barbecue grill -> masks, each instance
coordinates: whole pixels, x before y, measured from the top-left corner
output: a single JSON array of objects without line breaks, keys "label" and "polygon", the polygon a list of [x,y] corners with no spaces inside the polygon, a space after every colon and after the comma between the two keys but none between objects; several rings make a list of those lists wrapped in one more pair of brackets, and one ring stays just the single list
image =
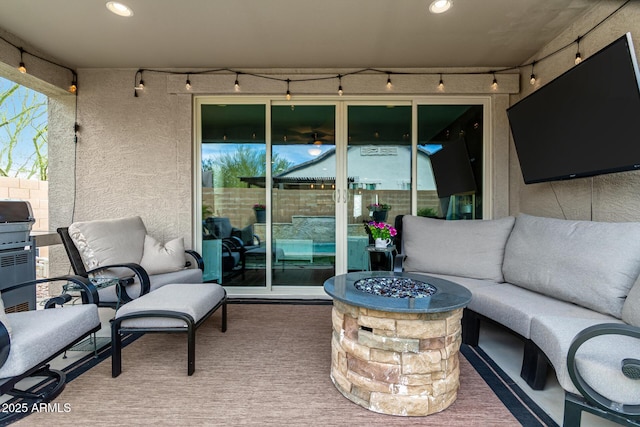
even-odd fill
[{"label": "barbecue grill", "polygon": [[35,241],[30,235],[32,226],[35,221],[29,202],[17,200],[0,200],[0,289],[6,312],[12,312],[34,310],[36,302],[36,285],[28,286],[12,291],[4,292],[4,290],[14,285],[35,279],[35,258],[36,252]]}]

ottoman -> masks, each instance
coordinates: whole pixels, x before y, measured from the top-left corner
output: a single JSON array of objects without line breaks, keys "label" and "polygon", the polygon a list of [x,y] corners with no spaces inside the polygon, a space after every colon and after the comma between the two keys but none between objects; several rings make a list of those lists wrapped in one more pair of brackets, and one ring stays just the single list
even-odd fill
[{"label": "ottoman", "polygon": [[188,334],[188,375],[192,375],[195,369],[195,337],[196,329],[212,314],[222,306],[222,332],[226,332],[227,309],[226,311],[227,298],[225,289],[221,285],[214,283],[189,283],[187,284],[169,284],[133,300],[120,308],[112,321],[112,377],[117,377],[121,372],[122,335],[133,333],[161,332],[170,333],[182,332]]}]

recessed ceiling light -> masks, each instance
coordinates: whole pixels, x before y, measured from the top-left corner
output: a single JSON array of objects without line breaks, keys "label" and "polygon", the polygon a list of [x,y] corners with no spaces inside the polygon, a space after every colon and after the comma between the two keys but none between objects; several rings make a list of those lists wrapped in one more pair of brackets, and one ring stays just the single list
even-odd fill
[{"label": "recessed ceiling light", "polygon": [[429,9],[431,13],[437,14],[445,12],[450,9],[452,5],[452,1],[450,0],[435,0],[430,4]]},{"label": "recessed ceiling light", "polygon": [[134,15],[132,9],[125,5],[121,3],[113,1],[110,1],[106,3],[106,8],[115,14],[125,17],[130,17]]}]

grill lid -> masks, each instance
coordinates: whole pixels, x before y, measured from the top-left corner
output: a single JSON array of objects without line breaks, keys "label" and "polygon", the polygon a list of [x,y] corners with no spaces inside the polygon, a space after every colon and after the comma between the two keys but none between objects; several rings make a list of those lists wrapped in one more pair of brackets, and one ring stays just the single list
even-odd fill
[{"label": "grill lid", "polygon": [[34,223],[35,221],[29,201],[15,200],[0,200],[0,223],[10,223],[27,222]]}]

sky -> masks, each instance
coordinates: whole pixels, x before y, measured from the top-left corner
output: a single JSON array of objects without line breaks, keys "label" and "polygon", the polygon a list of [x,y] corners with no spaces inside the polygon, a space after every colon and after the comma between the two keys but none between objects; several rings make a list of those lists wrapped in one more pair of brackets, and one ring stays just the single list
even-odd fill
[{"label": "sky", "polygon": [[[47,97],[44,95],[22,86],[3,102],[0,103],[0,168],[5,168],[6,162],[6,156],[5,149],[8,147],[9,135],[14,133],[15,126],[10,122],[10,118],[14,116],[21,111],[23,102],[26,96],[31,100],[31,94],[36,94],[37,98],[37,102],[44,102],[43,110],[43,114],[39,117],[37,125],[41,125],[46,124],[48,118],[46,113]],[[33,144],[32,140],[35,134],[34,126],[28,126],[19,136],[18,144],[13,152],[14,161],[14,165],[20,165],[34,153]],[[15,83],[9,80],[0,77],[0,99],[2,94],[9,90]],[[9,173],[10,176],[14,176],[14,173]]]}]

